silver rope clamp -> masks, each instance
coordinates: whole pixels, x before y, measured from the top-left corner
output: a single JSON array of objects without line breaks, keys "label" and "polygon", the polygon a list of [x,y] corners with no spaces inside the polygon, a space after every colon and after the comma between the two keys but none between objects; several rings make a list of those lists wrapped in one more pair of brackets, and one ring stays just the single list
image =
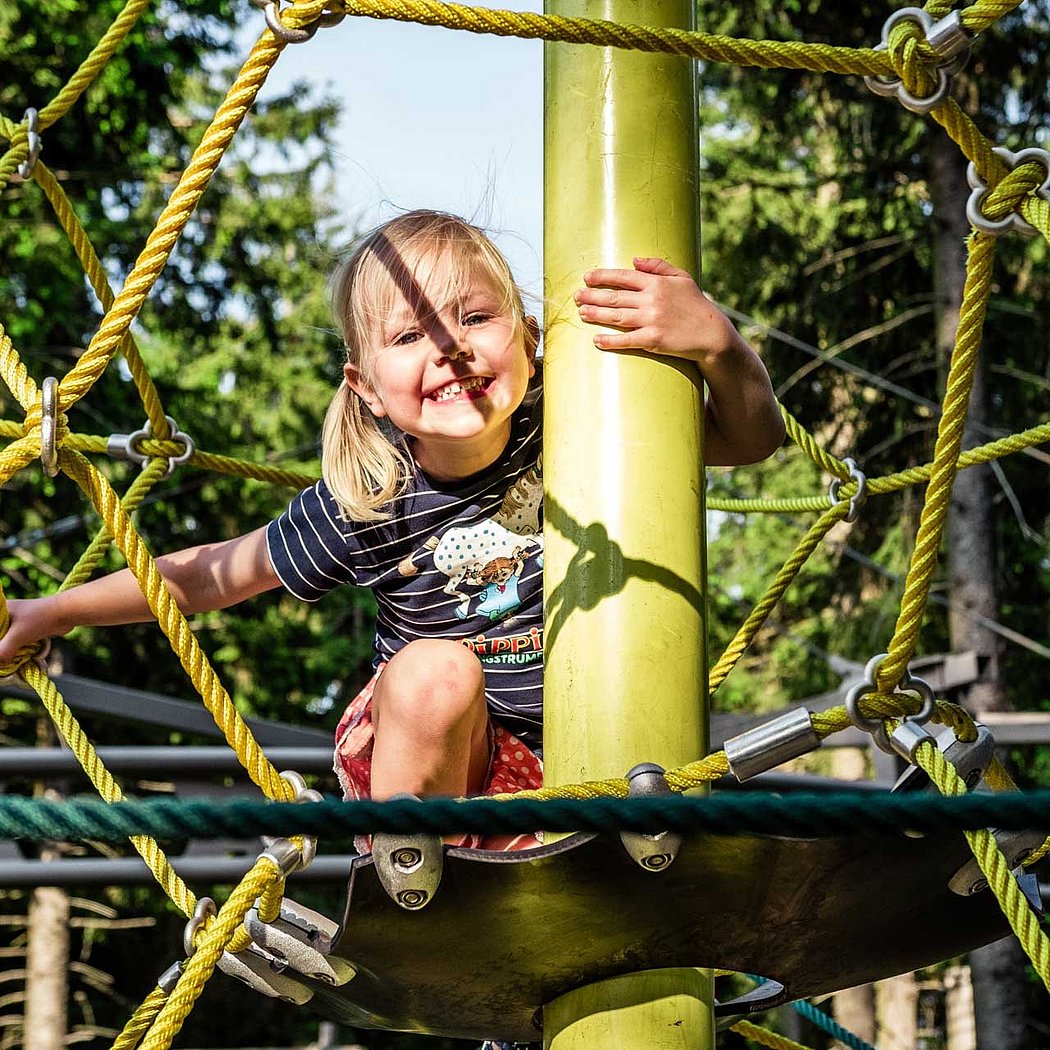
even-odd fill
[{"label": "silver rope clamp", "polygon": [[807,708],[799,707],[724,741],[723,748],[732,774],[742,783],[758,775],[819,748],[822,743],[813,726],[811,714]]},{"label": "silver rope clamp", "polygon": [[[681,846],[682,835],[672,832],[646,833],[631,831],[620,831],[620,837],[624,848],[631,857],[643,870],[656,873],[665,870],[674,860]],[[633,767],[627,774],[629,797],[649,797],[670,795],[672,792],[666,781],[663,768],[655,763],[642,763]]]},{"label": "silver rope clamp", "polygon": [[848,523],[855,522],[867,498],[867,479],[854,459],[847,457],[842,461],[849,473],[848,479],[834,478],[829,486],[828,494],[832,507],[840,503],[839,492],[842,485],[850,481],[856,482],[858,488],[849,501],[849,509],[843,520]]},{"label": "silver rope clamp", "polygon": [[937,86],[929,96],[920,98],[910,92],[899,77],[864,76],[864,81],[869,89],[880,96],[897,98],[903,107],[918,114],[926,114],[944,102],[948,93],[952,77],[964,67],[968,58],[971,36],[963,27],[959,11],[954,11],[936,22],[923,8],[908,7],[895,10],[883,25],[880,42],[873,50],[888,51],[891,30],[901,21],[910,21],[918,24],[927,42],[942,59],[936,67]]},{"label": "silver rope clamp", "polygon": [[[895,747],[888,735],[883,718],[863,716],[858,709],[861,697],[876,691],[876,679],[878,668],[889,653],[879,653],[870,660],[864,669],[864,680],[853,686],[848,692],[845,703],[848,715],[856,727],[870,734],[878,747],[888,754],[900,754],[910,761],[915,750],[929,735],[920,739],[913,729],[906,730],[899,738]],[[923,703],[918,713],[904,716],[900,728],[911,722],[917,729],[929,720],[936,708],[936,698],[932,688],[926,681],[906,671],[896,688],[895,692],[915,694]]]},{"label": "silver rope clamp", "polygon": [[178,982],[182,975],[183,967],[181,961],[175,961],[157,980],[157,987],[166,995],[170,995],[174,990]]},{"label": "silver rope clamp", "polygon": [[43,381],[41,388],[41,460],[44,471],[50,477],[55,477],[58,472],[57,423],[59,412],[58,398],[59,384],[55,376],[48,376]]},{"label": "silver rope clamp", "polygon": [[[152,423],[148,419],[143,427],[129,434],[111,434],[107,441],[106,452],[113,458],[137,463],[144,468],[150,461],[151,457],[142,451],[139,446],[143,440],[153,439]],[[169,477],[177,466],[183,465],[191,459],[195,452],[195,444],[192,438],[181,430],[173,418],[166,415],[165,418],[171,431],[170,441],[182,443],[184,447],[182,452],[168,458],[168,465],[164,477]]]},{"label": "silver rope clamp", "polygon": [[39,132],[39,118],[38,111],[31,107],[26,109],[23,118],[27,125],[28,132],[27,137],[28,155],[26,159],[18,165],[17,172],[21,178],[28,180],[32,177],[32,173],[41,151],[42,141]]},{"label": "silver rope clamp", "polygon": [[[966,205],[967,220],[978,231],[995,237],[1010,230],[1026,237],[1037,236],[1039,231],[1029,224],[1017,209],[998,221],[990,219],[983,214],[983,204],[990,190],[979,174],[974,163],[970,162],[967,169],[967,181],[972,191]],[[994,147],[992,152],[1002,159],[1011,171],[1023,163],[1035,161],[1041,164],[1046,172],[1046,176],[1034,195],[1050,201],[1050,151],[1040,148],[1030,147],[1014,152],[1002,147]]]},{"label": "silver rope clamp", "polygon": [[356,975],[356,969],[348,962],[331,954],[339,933],[339,925],[321,914],[290,899],[283,897],[278,917],[269,923],[261,921],[257,906],[249,910],[245,918],[244,927],[256,945],[295,973],[333,987],[343,985]]}]

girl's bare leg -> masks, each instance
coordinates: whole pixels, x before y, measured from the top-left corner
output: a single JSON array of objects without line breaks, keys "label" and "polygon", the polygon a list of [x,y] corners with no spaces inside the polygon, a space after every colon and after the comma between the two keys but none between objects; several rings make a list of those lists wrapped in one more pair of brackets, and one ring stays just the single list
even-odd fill
[{"label": "girl's bare leg", "polygon": [[380,800],[399,793],[457,796],[480,793],[489,760],[488,727],[482,667],[476,656],[456,641],[421,639],[409,644],[390,660],[375,686],[372,701],[372,719],[375,734],[372,761],[372,797]]}]

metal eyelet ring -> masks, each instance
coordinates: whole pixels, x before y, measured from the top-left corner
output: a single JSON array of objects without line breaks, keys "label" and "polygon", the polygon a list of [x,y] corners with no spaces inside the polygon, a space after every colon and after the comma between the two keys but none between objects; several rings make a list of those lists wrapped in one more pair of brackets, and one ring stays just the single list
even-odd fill
[{"label": "metal eyelet ring", "polygon": [[52,638],[45,638],[39,650],[33,657],[33,661],[42,673],[47,674],[48,670],[46,662],[52,647]]},{"label": "metal eyelet ring", "polygon": [[196,951],[195,937],[199,929],[208,919],[217,915],[217,908],[213,899],[209,897],[200,897],[198,901],[192,916],[188,921],[184,929],[183,938],[183,944],[184,952],[187,958],[191,957]]},{"label": "metal eyelet ring", "polygon": [[285,26],[280,19],[278,9],[278,0],[269,0],[264,9],[264,16],[266,24],[273,34],[287,43],[301,43],[311,39],[317,31],[319,22],[315,22],[308,27],[296,28]]},{"label": "metal eyelet ring", "polygon": [[857,485],[857,490],[849,500],[849,509],[843,520],[848,523],[855,522],[867,497],[867,481],[866,476],[859,468],[855,460],[847,456],[843,461],[849,472],[849,479],[834,478],[830,484],[828,493],[832,506],[837,505],[840,501],[838,494],[842,484],[846,481],[855,481]]},{"label": "metal eyelet ring", "polygon": [[30,179],[41,150],[42,142],[39,133],[39,120],[38,111],[31,107],[26,109],[23,118],[26,122],[28,130],[27,137],[28,155],[26,159],[17,166],[17,173],[24,179]]},{"label": "metal eyelet ring", "polygon": [[[972,191],[966,206],[967,221],[978,231],[994,236],[1010,230],[1025,236],[1036,236],[1039,232],[1028,223],[1017,210],[998,220],[992,220],[983,215],[983,203],[990,189],[979,174],[974,163],[970,162],[967,169],[967,181]],[[992,151],[1012,170],[1024,162],[1035,161],[1041,164],[1047,172],[1046,178],[1034,192],[1039,197],[1050,200],[1050,151],[1030,146],[1015,153],[1003,147],[994,147]]]},{"label": "metal eyelet ring", "polygon": [[[311,802],[318,802],[323,800],[321,793],[313,789],[308,788],[302,775],[292,770],[287,770],[280,773],[281,778],[292,787],[294,793],[294,803]],[[309,866],[316,856],[317,844],[317,836],[301,835],[302,843],[301,858],[295,870],[302,870]],[[281,841],[278,837],[262,836],[262,841],[268,848]],[[279,868],[285,867],[278,857],[274,857],[275,862]]]},{"label": "metal eyelet ring", "polygon": [[[859,709],[860,698],[875,691],[878,668],[889,653],[880,653],[870,659],[864,668],[864,680],[851,687],[846,696],[845,705],[850,719],[856,727],[870,734],[878,747],[885,752],[891,754],[897,754],[891,743],[882,718],[862,715]],[[928,682],[906,671],[895,691],[913,693],[921,699],[922,705],[919,712],[903,716],[902,722],[912,722],[922,725],[928,721],[936,709],[936,696]]]},{"label": "metal eyelet ring", "polygon": [[42,404],[41,427],[41,460],[45,473],[50,477],[55,477],[58,472],[57,433],[58,399],[59,382],[55,377],[49,376],[43,380],[41,390]]}]

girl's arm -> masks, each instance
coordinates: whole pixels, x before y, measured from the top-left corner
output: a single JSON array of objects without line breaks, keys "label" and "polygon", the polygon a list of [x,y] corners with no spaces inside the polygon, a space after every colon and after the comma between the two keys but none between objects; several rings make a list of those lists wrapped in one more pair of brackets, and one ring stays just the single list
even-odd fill
[{"label": "girl's arm", "polygon": [[643,350],[693,361],[698,365],[709,389],[706,416],[706,460],[709,465],[736,465],[757,462],[770,456],[784,440],[784,426],[767,371],[753,348],[746,342],[726,316],[703,294],[689,274],[658,258],[634,258],[634,270],[595,269],[583,275],[586,286],[574,295],[582,321],[620,329],[616,332],[599,332],[593,343],[602,350],[627,351]]},{"label": "girl's arm", "polygon": [[[224,608],[277,586],[279,581],[270,563],[266,546],[265,526],[247,534],[224,542],[203,545],[158,557],[155,562],[179,608],[185,615]],[[11,661],[18,649],[49,637],[63,635],[77,626],[106,626],[148,621],[154,618],[132,572],[126,569],[44,598],[9,601],[10,627],[0,642],[0,664]]]}]

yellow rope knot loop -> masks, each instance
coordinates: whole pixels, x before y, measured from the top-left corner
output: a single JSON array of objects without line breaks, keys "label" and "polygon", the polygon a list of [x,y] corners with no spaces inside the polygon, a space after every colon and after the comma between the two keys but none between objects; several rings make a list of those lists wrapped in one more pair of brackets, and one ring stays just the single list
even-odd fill
[{"label": "yellow rope knot loop", "polygon": [[284,18],[280,9],[280,0],[252,0],[253,4],[264,11],[266,25],[276,38],[286,43],[301,43],[311,39],[319,28],[336,25],[345,18],[345,14],[321,10],[326,4],[319,4],[314,0],[298,5],[294,4],[282,13],[292,16],[288,19]]},{"label": "yellow rope knot loop", "polygon": [[924,115],[946,102],[952,78],[962,67],[967,59],[970,39],[958,12],[952,12],[936,22],[927,11],[916,7],[906,7],[894,11],[883,26],[882,39],[875,51],[887,51],[896,77],[867,76],[864,83],[876,94],[896,98],[907,110]]},{"label": "yellow rope knot loop", "polygon": [[995,147],[991,152],[1005,163],[1007,170],[1005,175],[990,187],[973,162],[968,165],[967,179],[972,191],[967,203],[967,219],[977,230],[995,236],[1010,230],[1025,236],[1034,236],[1039,232],[1021,215],[1021,207],[1030,197],[1050,201],[1050,151],[1032,147],[1013,152],[1003,147]]}]

